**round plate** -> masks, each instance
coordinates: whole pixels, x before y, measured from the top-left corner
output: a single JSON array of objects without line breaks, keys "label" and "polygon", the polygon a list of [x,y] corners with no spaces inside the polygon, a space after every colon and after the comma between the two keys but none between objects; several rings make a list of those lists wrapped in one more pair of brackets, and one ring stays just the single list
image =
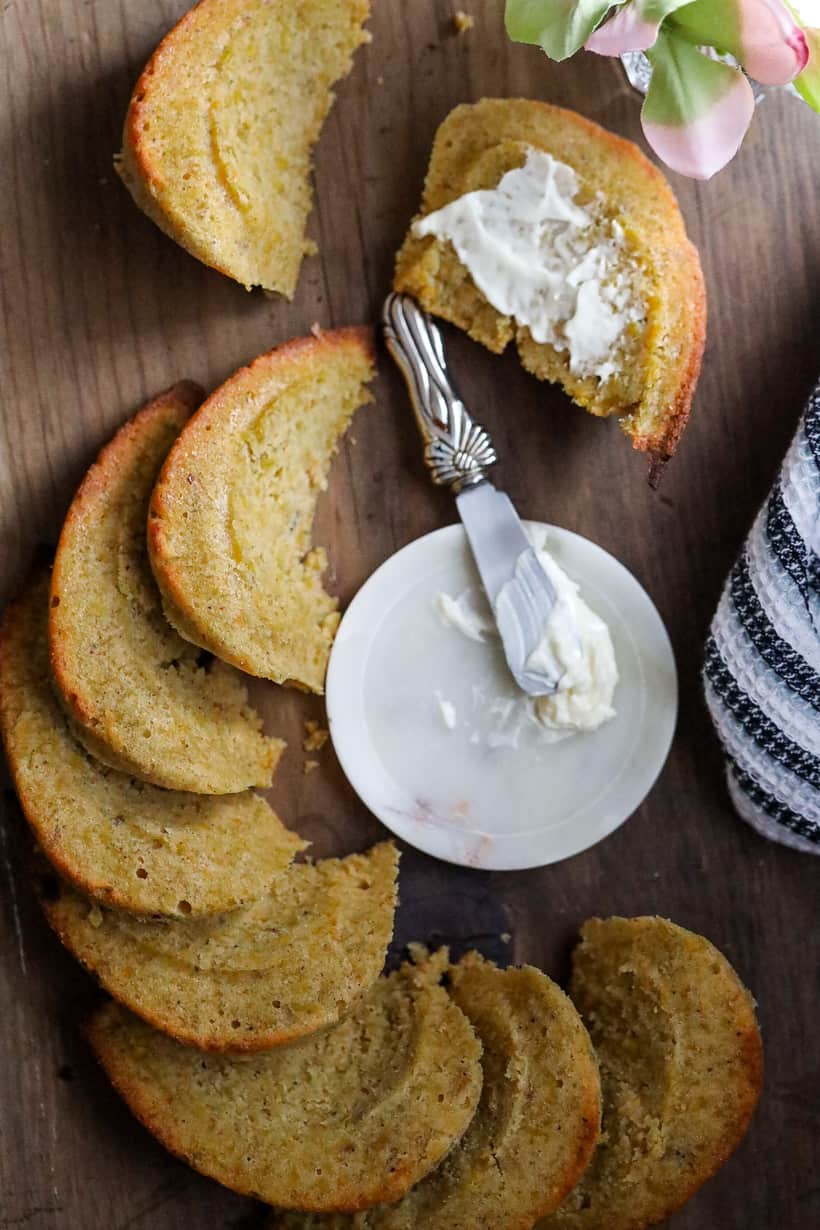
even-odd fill
[{"label": "round plate", "polygon": [[673,653],[664,625],[646,592],[620,563],[595,544],[569,531],[547,526],[547,547],[611,630],[620,678],[615,695],[616,717],[596,731],[547,744],[535,724],[527,721],[516,739],[506,745],[496,738],[507,701],[521,697],[506,667],[500,642],[475,642],[441,621],[434,602],[441,591],[454,596],[480,584],[463,528],[455,524],[418,539],[385,562],[360,589],[341,622],[330,658],[326,694],[329,729],[342,768],[361,800],[397,836],[437,858],[483,869],[520,869],[548,864],[574,855],[606,837],[632,814],[651,788],[667,757],[677,717],[677,678]]}]

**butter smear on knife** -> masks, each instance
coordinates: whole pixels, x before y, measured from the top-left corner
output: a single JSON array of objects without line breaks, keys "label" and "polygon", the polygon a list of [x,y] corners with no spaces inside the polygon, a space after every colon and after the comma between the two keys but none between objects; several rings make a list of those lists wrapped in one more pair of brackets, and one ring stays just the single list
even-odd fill
[{"label": "butter smear on knife", "polygon": [[[547,532],[540,528],[527,531],[541,564],[557,592],[557,601],[546,624],[541,642],[531,656],[528,666],[561,677],[556,693],[532,698],[520,691],[515,699],[475,697],[498,722],[498,731],[487,739],[491,746],[516,746],[523,724],[535,723],[545,741],[554,742],[580,732],[594,731],[615,716],[614,697],[618,674],[613,644],[607,624],[583,601],[578,587],[559,566],[546,548]],[[475,642],[499,639],[496,623],[483,590],[475,588],[455,597],[440,592],[434,601],[441,621]]]}]

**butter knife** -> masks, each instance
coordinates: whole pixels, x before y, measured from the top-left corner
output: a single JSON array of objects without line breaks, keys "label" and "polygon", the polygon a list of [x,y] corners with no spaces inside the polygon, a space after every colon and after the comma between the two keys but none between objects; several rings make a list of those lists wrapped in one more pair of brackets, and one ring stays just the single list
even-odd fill
[{"label": "butter knife", "polygon": [[558,597],[555,588],[543,569],[509,497],[496,489],[487,477],[487,471],[498,461],[489,433],[473,420],[454,388],[448,373],[441,330],[410,296],[392,293],[383,307],[383,328],[386,345],[405,379],[418,425],[425,443],[425,459],[434,483],[455,492],[456,503],[500,636],[508,666],[520,689],[531,695],[548,695],[556,691],[560,678],[531,661]]}]

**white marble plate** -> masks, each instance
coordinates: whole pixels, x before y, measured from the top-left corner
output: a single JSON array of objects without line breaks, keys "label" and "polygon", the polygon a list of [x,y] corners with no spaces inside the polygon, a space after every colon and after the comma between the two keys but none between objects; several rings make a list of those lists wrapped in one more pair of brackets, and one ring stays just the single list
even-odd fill
[{"label": "white marble plate", "polygon": [[[356,595],[340,625],[330,659],[326,692],[330,733],[343,770],[363,802],[393,833],[425,852],[451,862],[488,869],[520,869],[548,864],[574,855],[609,835],[635,811],[654,783],[666,759],[677,722],[677,679],[673,652],[661,618],[643,588],[616,559],[591,542],[569,531],[548,526],[548,549],[581,588],[583,598],[610,626],[620,677],[615,696],[616,718],[595,732],[575,735],[558,743],[544,743],[536,726],[526,722],[515,746],[490,746],[499,729],[498,711],[488,712],[492,697],[520,697],[506,667],[499,643],[471,641],[439,619],[434,598],[443,591],[455,596],[479,582],[462,526],[453,525],[413,542],[380,566]],[[441,701],[454,709],[455,725],[448,729]]]}]

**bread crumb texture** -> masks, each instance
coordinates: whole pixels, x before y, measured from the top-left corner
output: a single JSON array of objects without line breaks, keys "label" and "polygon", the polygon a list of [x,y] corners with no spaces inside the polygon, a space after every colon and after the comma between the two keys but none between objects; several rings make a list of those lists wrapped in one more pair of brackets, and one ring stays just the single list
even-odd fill
[{"label": "bread crumb texture", "polygon": [[220,662],[204,665],[196,648],[179,636],[164,618],[160,594],[151,574],[146,543],[146,519],[152,486],[166,454],[203,395],[196,386],[183,382],[153,400],[119,430],[88,472],[69,509],[59,541],[52,576],[49,621],[50,655],[55,684],[78,738],[95,757],[112,767],[164,788],[207,794],[230,794],[252,786],[269,786],[284,743],[263,735],[260,718],[249,705],[246,688],[239,674]]},{"label": "bread crumb texture", "polygon": [[376,983],[339,1025],[284,1047],[242,1058],[205,1054],[157,1032],[118,1004],[110,1003],[96,1013],[88,1025],[89,1038],[108,1076],[140,1120],[173,1152],[227,1187],[278,1206],[313,1211],[355,1211],[377,1203],[396,1201],[433,1169],[465,1131],[477,1107],[481,1089],[481,1045],[469,1021],[439,983],[448,958],[444,952],[420,967],[407,966]]},{"label": "bread crumb texture", "polygon": [[591,1034],[600,1063],[604,1101],[603,1138],[588,1170],[557,1213],[538,1224],[541,1230],[645,1230],[673,1213],[723,1164],[742,1139],[758,1099],[762,1080],[762,1047],[752,999],[727,961],[707,940],[661,918],[593,919],[585,924],[575,955],[570,993]]},{"label": "bread crumb texture", "polygon": [[622,231],[625,268],[644,307],[644,317],[630,326],[616,374],[605,381],[571,372],[567,352],[534,341],[526,328],[496,311],[480,292],[451,245],[432,236],[416,237],[411,227],[397,258],[394,289],[412,295],[430,312],[452,322],[496,354],[515,341],[523,366],[538,378],[560,384],[578,405],[600,417],[617,416],[636,448],[649,452],[659,464],[672,455],[688,418],[702,360],[706,314],[704,285],[697,249],[689,242],[675,197],[662,174],[631,144],[575,113],[545,103],[518,99],[486,99],[454,108],[436,133],[419,216],[426,216],[468,192],[496,187],[505,173],[524,164],[529,147],[542,150],[575,169],[581,188],[576,202],[593,207],[604,229],[616,223]]},{"label": "bread crumb texture", "polygon": [[63,877],[95,900],[138,914],[184,917],[228,911],[268,891],[274,878],[284,870],[305,843],[283,826],[265,800],[251,791],[231,795],[206,796],[160,789],[111,769],[94,760],[73,738],[49,678],[48,641],[49,576],[44,571],[6,611],[0,630],[0,724],[13,780],[24,812],[44,853]]},{"label": "bread crumb texture", "polygon": [[399,854],[390,843],[382,843],[366,854],[293,865],[274,879],[269,890],[254,903],[216,918],[146,922],[112,910],[103,911],[67,887],[42,901],[47,918],[68,949],[98,978],[111,994],[158,1029],[194,1046],[216,1051],[255,1051],[289,1042],[335,1023],[380,976],[393,930]]},{"label": "bread crumb texture", "polygon": [[332,457],[357,408],[370,399],[364,384],[375,374],[371,329],[348,328],[295,340],[262,356],[229,378],[204,404],[182,432],[163,467],[150,504],[149,545],[152,565],[163,596],[166,615],[185,638],[249,673],[317,692],[322,690],[330,647],[339,621],[336,599],[325,592],[321,580],[328,561],[323,549],[311,546],[311,531],[318,497],[326,487]]},{"label": "bread crumb texture", "polygon": [[454,14],[453,23],[456,33],[463,34],[467,32],[473,28],[475,24],[475,18],[461,10],[459,10]]},{"label": "bread crumb texture", "polygon": [[125,121],[122,150],[114,165],[139,207],[168,235],[197,258],[249,288],[258,285],[292,298],[303,256],[316,249],[304,232],[311,205],[310,181],[312,150],[333,100],[333,86],[350,71],[353,53],[369,37],[362,26],[369,14],[369,0],[200,0],[160,43],[137,82]]},{"label": "bread crumb texture", "polygon": [[322,728],[318,722],[314,720],[306,720],[304,724],[305,735],[303,741],[303,749],[307,752],[321,750],[325,745],[329,737],[329,732],[326,728]]},{"label": "bread crumb texture", "polygon": [[559,1204],[587,1164],[598,1139],[600,1116],[600,1082],[590,1039],[572,1003],[543,973],[528,966],[502,971],[472,953],[450,972],[451,995],[472,1023],[482,1043],[483,1088],[478,1110],[466,1134],[434,1171],[397,1204],[377,1208],[352,1216],[316,1217],[274,1212],[268,1230],[345,1230],[523,1230]]}]

